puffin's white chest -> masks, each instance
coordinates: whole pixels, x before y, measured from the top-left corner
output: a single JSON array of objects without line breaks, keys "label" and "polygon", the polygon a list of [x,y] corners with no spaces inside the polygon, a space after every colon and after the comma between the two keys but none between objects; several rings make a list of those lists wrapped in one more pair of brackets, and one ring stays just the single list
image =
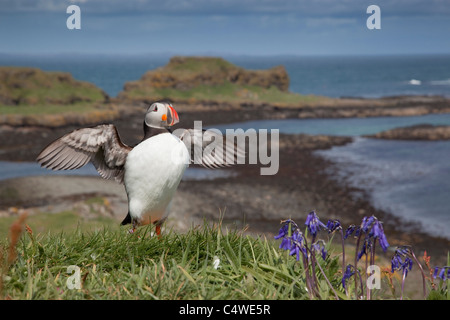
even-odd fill
[{"label": "puffin's white chest", "polygon": [[150,218],[149,222],[161,219],[166,212],[166,209],[172,198],[187,167],[189,162],[189,155],[184,143],[170,133],[163,133],[148,139],[133,148],[128,155],[126,160],[124,181],[128,196],[130,216],[140,219]]}]

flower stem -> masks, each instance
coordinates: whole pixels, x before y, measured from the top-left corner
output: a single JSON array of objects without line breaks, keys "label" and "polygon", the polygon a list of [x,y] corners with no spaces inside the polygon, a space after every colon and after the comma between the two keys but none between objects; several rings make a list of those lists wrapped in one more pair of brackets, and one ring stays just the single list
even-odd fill
[{"label": "flower stem", "polygon": [[[357,271],[357,266],[358,258],[357,260],[358,255],[358,251],[361,238],[362,233],[361,231],[359,235],[358,236],[355,251],[355,260],[354,265],[355,271]],[[358,301],[357,288],[357,283],[356,272],[355,273],[355,292],[356,298]]]},{"label": "flower stem", "polygon": [[319,268],[327,283],[329,287],[330,287],[333,292],[335,296],[336,300],[339,300],[339,298],[335,290],[331,284],[329,280],[325,274],[319,263],[317,265]]},{"label": "flower stem", "polygon": [[[373,244],[371,246],[371,252],[370,261],[370,265],[373,266],[375,261],[375,253],[376,243],[376,239],[374,239]],[[367,300],[371,300],[372,298],[371,293],[371,289],[369,285],[367,288]],[[368,277],[367,272],[367,265],[366,268],[366,274]]]},{"label": "flower stem", "polygon": [[313,245],[315,242],[316,235],[315,237],[315,234],[312,238],[311,247],[310,252],[311,258],[312,276],[315,286],[318,290],[318,286],[315,268],[316,264],[316,258],[315,249]]},{"label": "flower stem", "polygon": [[411,255],[417,264],[420,270],[422,275],[423,285],[423,294],[425,300],[426,298],[426,279],[423,268],[415,255],[412,249],[410,249],[410,251]]},{"label": "flower stem", "polygon": [[402,282],[401,291],[401,295],[400,300],[403,300],[404,285],[406,277],[407,269],[405,268],[403,272]]},{"label": "flower stem", "polygon": [[308,292],[311,300],[314,296],[314,292],[312,287],[311,280],[309,274],[309,265],[307,257],[305,257],[305,255],[302,251],[302,258],[305,274],[305,278],[306,284],[308,288]]},{"label": "flower stem", "polygon": [[[342,273],[344,276],[345,268],[345,244],[343,230],[341,227],[340,231],[342,247]],[[345,288],[345,292],[348,297],[348,290],[346,286]]]}]

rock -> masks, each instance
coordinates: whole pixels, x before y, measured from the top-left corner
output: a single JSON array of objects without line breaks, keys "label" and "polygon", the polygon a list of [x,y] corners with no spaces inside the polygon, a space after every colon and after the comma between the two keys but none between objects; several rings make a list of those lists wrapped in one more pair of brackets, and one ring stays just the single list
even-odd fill
[{"label": "rock", "polygon": [[[179,101],[183,100],[183,93],[192,90],[202,90],[206,87],[223,86],[222,90],[211,92],[211,98],[218,94],[229,94],[230,89],[229,84],[233,85],[241,89],[245,89],[245,86],[253,86],[268,89],[273,87],[282,92],[288,92],[289,84],[289,76],[283,66],[277,66],[267,70],[247,70],[237,66],[221,58],[207,57],[173,57],[166,66],[158,68],[154,70],[148,71],[142,76],[140,80],[128,82],[124,85],[124,89],[117,97],[121,99],[133,99],[137,97],[143,97],[151,100],[154,97],[165,93],[164,89],[174,89],[176,94],[169,95],[169,98]],[[189,96],[195,96],[199,92],[195,92]],[[184,100],[188,101],[187,95]]]},{"label": "rock", "polygon": [[439,140],[450,140],[450,126],[435,126],[428,124],[420,124],[412,126],[397,128],[381,132],[374,135],[371,135],[367,137],[383,139],[402,140],[428,140],[432,141]]},{"label": "rock", "polygon": [[37,68],[21,67],[0,67],[0,105],[18,106],[21,105],[41,105],[56,104],[61,105],[74,104],[80,102],[107,102],[110,98],[105,92],[97,87],[93,84],[87,82],[75,80],[70,73],[56,72],[46,72]]}]

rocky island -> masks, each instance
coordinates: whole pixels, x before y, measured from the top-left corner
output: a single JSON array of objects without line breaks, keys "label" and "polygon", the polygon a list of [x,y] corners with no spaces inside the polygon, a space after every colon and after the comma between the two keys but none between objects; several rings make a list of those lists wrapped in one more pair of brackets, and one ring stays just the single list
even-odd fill
[{"label": "rocky island", "polygon": [[169,100],[173,102],[192,103],[209,103],[247,101],[265,101],[275,94],[287,99],[301,96],[288,93],[289,83],[289,77],[284,67],[279,66],[266,70],[246,70],[231,63],[221,58],[203,57],[172,57],[167,65],[153,70],[147,71],[139,80],[128,82],[124,85],[124,90],[118,95],[118,99],[149,102],[157,100]]},{"label": "rocky island", "polygon": [[368,136],[368,137],[381,139],[402,140],[428,140],[432,141],[441,140],[450,140],[450,126],[423,124],[421,124],[412,126],[396,128],[378,133],[377,134]]},{"label": "rocky island", "polygon": [[0,125],[57,127],[66,125],[70,123],[80,125],[102,121],[108,121],[118,117],[119,113],[116,106],[110,103],[110,98],[103,90],[88,82],[75,80],[70,73],[62,72],[46,72],[37,68],[23,67],[0,67]]}]

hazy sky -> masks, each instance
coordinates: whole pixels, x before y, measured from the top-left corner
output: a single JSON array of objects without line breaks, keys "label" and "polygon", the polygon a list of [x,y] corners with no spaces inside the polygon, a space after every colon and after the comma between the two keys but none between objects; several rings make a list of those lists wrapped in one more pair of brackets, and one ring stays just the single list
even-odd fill
[{"label": "hazy sky", "polygon": [[[343,0],[192,0],[72,0],[0,0],[0,53],[94,53],[127,54],[162,53],[179,54],[237,54],[260,55],[292,54],[297,55],[441,53],[450,53],[450,0],[391,0],[387,1]],[[381,30],[369,30],[366,26],[367,15],[366,10],[371,3],[381,7]],[[66,26],[67,15],[66,8],[72,4],[78,5],[81,10],[81,30],[69,30]]]}]

